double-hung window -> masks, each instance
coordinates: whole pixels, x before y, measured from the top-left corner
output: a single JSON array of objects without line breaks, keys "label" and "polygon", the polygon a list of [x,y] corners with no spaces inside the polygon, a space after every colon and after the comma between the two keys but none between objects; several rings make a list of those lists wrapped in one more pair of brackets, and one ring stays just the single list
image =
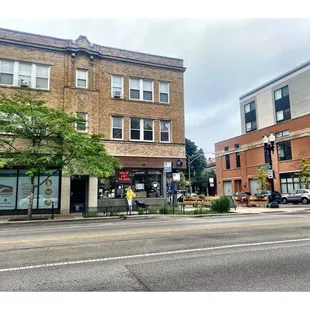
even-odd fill
[{"label": "double-hung window", "polygon": [[112,139],[122,140],[123,138],[123,117],[112,117]]},{"label": "double-hung window", "polygon": [[80,119],[78,121],[77,119],[75,126],[78,131],[83,132],[87,132],[88,130],[88,114],[84,112],[76,112],[76,117]]},{"label": "double-hung window", "polygon": [[30,63],[6,60],[0,59],[0,85],[17,86],[48,90],[50,82],[50,67],[47,65],[42,65]]},{"label": "double-hung window", "polygon": [[130,78],[129,85],[130,90],[129,97],[131,99],[135,100],[148,101],[152,102],[154,100],[153,91],[153,82],[152,80],[142,79]]},{"label": "double-hung window", "polygon": [[134,118],[130,119],[130,140],[147,141],[154,141],[153,132],[153,120],[149,119],[143,119]]},{"label": "double-hung window", "polygon": [[171,142],[171,122],[169,121],[160,121],[160,142]]},{"label": "double-hung window", "polygon": [[169,103],[169,82],[159,82],[159,102],[162,103]]},{"label": "double-hung window", "polygon": [[245,121],[245,126],[246,132],[250,132],[257,129],[256,114],[256,110],[255,101],[254,101],[244,105]]},{"label": "double-hung window", "polygon": [[112,98],[123,98],[123,76],[114,75],[113,74],[111,83],[112,85]]},{"label": "double-hung window", "polygon": [[14,71],[14,63],[15,62],[11,61],[0,60],[0,84],[7,85],[13,85]]},{"label": "double-hung window", "polygon": [[76,87],[81,88],[88,88],[88,70],[82,69],[77,69],[76,72]]},{"label": "double-hung window", "polygon": [[287,160],[291,160],[292,158],[291,141],[282,141],[277,143],[278,159],[280,161]]},{"label": "double-hung window", "polygon": [[277,123],[285,121],[291,119],[290,101],[289,94],[289,88],[290,87],[286,86],[279,89],[274,92],[275,107],[276,117],[276,121]]}]

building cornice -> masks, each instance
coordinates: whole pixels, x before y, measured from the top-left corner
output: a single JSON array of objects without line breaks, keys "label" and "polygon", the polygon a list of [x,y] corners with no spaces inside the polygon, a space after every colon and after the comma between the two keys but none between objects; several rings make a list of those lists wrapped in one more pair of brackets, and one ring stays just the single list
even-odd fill
[{"label": "building cornice", "polygon": [[34,38],[50,39],[57,40],[57,44],[47,44],[29,41],[21,39],[17,39],[6,37],[0,37],[0,42],[2,44],[18,46],[62,53],[84,53],[90,56],[97,57],[100,59],[111,61],[118,61],[141,66],[145,66],[160,69],[170,70],[174,71],[185,72],[186,68],[182,66],[171,65],[158,62],[146,61],[132,58],[108,54],[101,50],[107,49],[112,51],[116,51],[120,53],[132,53],[132,55],[136,55],[144,57],[154,57],[163,60],[170,60],[176,62],[183,62],[183,60],[181,59],[155,55],[113,48],[106,47],[94,44],[91,44],[85,36],[80,36],[76,41],[55,38],[14,31],[0,28],[0,36],[1,36],[1,31],[14,35],[19,34],[17,35],[25,34]]}]

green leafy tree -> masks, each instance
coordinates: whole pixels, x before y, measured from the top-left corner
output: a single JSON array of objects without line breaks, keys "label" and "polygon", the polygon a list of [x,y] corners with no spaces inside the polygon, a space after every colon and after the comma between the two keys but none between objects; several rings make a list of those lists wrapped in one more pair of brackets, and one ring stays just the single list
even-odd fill
[{"label": "green leafy tree", "polygon": [[255,179],[257,180],[259,186],[259,190],[266,190],[269,183],[268,184],[267,178],[268,174],[266,170],[267,169],[261,168],[260,167],[257,171]]},{"label": "green leafy tree", "polygon": [[[203,150],[200,148],[199,150],[195,142],[191,141],[191,140],[186,138],[185,140],[186,146],[187,166],[191,165],[191,186],[199,188],[200,193],[201,192],[203,187],[202,180],[202,174],[207,165]],[[185,175],[186,178],[189,178],[189,175],[188,170]],[[193,159],[196,158],[195,160]]]},{"label": "green leafy tree", "polygon": [[[41,94],[32,92],[17,92],[14,96],[10,97],[3,96],[0,100],[0,113],[1,117],[0,128],[0,167],[13,168],[22,167],[28,170],[26,173],[29,177],[31,185],[31,189],[28,210],[28,218],[31,220],[34,195],[35,189],[42,184],[54,172],[62,170],[65,175],[76,174],[87,174],[91,176],[102,177],[107,177],[113,173],[114,169],[122,167],[120,162],[112,156],[107,154],[102,141],[103,136],[98,134],[83,134],[75,129],[76,122],[82,123],[86,120],[68,115],[62,109],[47,107],[44,100],[40,99]],[[43,173],[47,174],[47,178],[38,185],[35,184],[34,179]]]},{"label": "green leafy tree", "polygon": [[310,174],[310,161],[308,157],[303,154],[302,154],[299,161],[299,168],[300,170],[299,175],[301,183],[305,185],[306,188],[310,188],[309,187],[310,180],[309,182]]}]

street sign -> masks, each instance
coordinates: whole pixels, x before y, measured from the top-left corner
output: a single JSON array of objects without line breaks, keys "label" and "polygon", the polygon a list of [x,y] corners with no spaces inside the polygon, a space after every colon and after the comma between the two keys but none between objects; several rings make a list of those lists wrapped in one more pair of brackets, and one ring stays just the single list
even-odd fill
[{"label": "street sign", "polygon": [[210,183],[210,187],[214,187],[214,183]]},{"label": "street sign", "polygon": [[209,178],[209,183],[214,183],[214,178]]},{"label": "street sign", "polygon": [[268,176],[267,174],[268,179],[273,179],[273,170],[269,169],[268,172]]},{"label": "street sign", "polygon": [[164,162],[164,172],[172,172],[172,162]]},{"label": "street sign", "polygon": [[178,182],[180,181],[180,173],[173,173],[173,181]]}]

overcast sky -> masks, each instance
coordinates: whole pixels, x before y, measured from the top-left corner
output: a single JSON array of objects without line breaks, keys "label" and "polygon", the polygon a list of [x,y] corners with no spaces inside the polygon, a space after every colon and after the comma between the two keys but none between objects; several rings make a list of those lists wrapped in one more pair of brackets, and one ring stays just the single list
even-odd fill
[{"label": "overcast sky", "polygon": [[219,19],[215,20],[207,19],[187,19],[183,20],[175,19],[150,19],[146,20],[106,19],[24,20],[5,19],[1,18],[0,27],[75,40],[80,35],[86,35],[91,42],[102,45],[161,55],[182,58],[187,69],[185,73],[185,119],[186,137],[191,139],[206,152],[214,152],[214,143],[241,134],[239,103],[239,96],[252,89],[310,59],[310,19]]}]

